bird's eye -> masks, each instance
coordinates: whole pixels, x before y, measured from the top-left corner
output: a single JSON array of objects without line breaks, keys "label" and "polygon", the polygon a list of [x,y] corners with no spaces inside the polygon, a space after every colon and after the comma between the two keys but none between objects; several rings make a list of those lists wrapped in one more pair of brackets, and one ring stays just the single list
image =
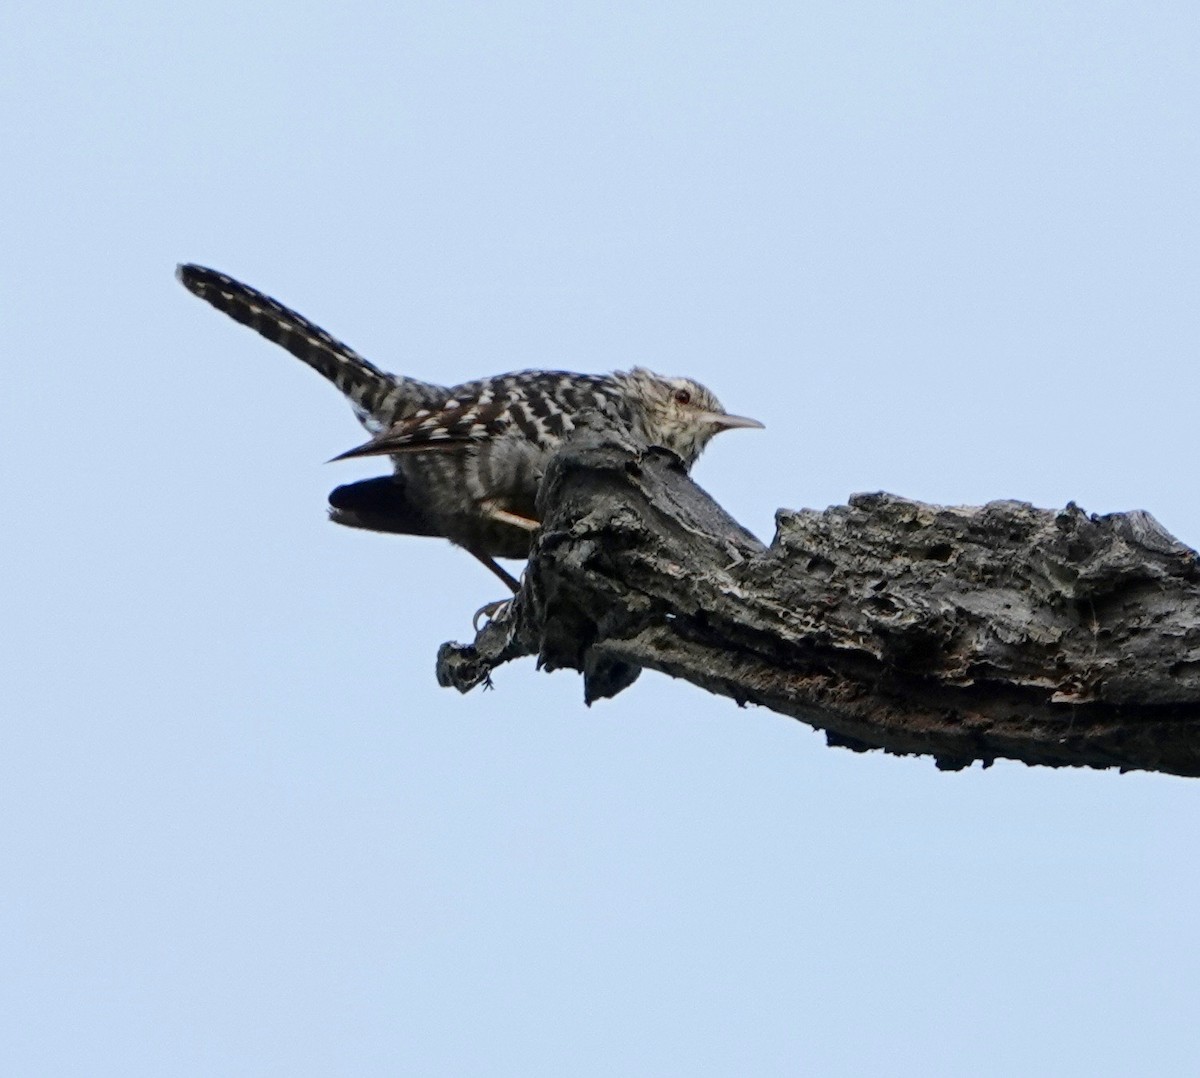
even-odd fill
[{"label": "bird's eye", "polygon": [[681,405],[686,405],[690,403],[692,398],[690,391],[684,388],[679,388],[674,393],[674,400]]}]

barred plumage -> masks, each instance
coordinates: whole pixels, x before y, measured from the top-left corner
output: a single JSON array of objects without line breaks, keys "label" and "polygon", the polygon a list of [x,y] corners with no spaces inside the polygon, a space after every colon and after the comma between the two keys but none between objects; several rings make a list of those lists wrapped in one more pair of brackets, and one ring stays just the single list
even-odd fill
[{"label": "barred plumage", "polygon": [[756,421],[727,414],[711,391],[689,379],[663,377],[640,367],[603,376],[531,369],[447,387],[387,374],[317,326],[267,296],[223,274],[195,265],[180,265],[176,275],[190,291],[305,361],[342,391],[373,438],[335,459],[374,455],[392,456],[394,475],[338,487],[330,496],[333,520],[346,525],[403,534],[441,536],[467,549],[516,591],[516,581],[493,561],[497,558],[526,558],[536,521],[535,496],[547,462],[582,410],[599,407],[614,411],[640,440],[673,450],[689,469],[712,436],[724,429],[762,426]]}]

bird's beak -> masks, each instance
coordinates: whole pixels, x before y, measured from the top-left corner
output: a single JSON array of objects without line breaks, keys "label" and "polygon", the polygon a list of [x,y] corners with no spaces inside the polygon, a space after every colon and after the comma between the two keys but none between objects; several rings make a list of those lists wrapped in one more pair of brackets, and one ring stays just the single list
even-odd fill
[{"label": "bird's beak", "polygon": [[698,418],[713,425],[718,431],[737,428],[756,429],[764,429],[764,424],[752,418],[713,412],[701,413]]}]

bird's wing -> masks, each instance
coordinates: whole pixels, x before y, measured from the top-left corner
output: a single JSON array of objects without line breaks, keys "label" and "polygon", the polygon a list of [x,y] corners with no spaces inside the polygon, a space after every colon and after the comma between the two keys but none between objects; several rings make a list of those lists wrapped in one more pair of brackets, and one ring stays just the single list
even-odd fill
[{"label": "bird's wing", "polygon": [[510,427],[509,402],[504,399],[486,401],[460,401],[451,399],[438,408],[422,409],[382,431],[369,441],[333,458],[337,460],[361,457],[404,453],[457,450],[498,436]]}]

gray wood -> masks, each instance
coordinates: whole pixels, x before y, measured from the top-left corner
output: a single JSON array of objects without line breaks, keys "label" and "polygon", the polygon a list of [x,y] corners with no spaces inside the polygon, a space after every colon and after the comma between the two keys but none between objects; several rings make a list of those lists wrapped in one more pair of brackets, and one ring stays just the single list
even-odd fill
[{"label": "gray wood", "polygon": [[581,670],[587,703],[627,689],[643,668],[658,670],[746,704],[765,706],[825,731],[829,745],[932,755],[940,768],[955,769],[1004,757],[1035,764],[1146,769],[1191,776],[1200,774],[1200,564],[1194,551],[1177,541],[1145,511],[1091,517],[1073,504],[1058,512],[1008,500],[977,507],[937,507],[882,493],[858,495],[824,512],[779,510],[774,541],[765,547],[692,482],[670,453],[637,446],[598,423],[586,425],[555,455],[540,491],[541,530],[520,592],[504,614],[483,628],[472,645],[444,644],[438,656],[438,681],[465,691],[487,681],[497,665],[532,654],[543,668]]}]

